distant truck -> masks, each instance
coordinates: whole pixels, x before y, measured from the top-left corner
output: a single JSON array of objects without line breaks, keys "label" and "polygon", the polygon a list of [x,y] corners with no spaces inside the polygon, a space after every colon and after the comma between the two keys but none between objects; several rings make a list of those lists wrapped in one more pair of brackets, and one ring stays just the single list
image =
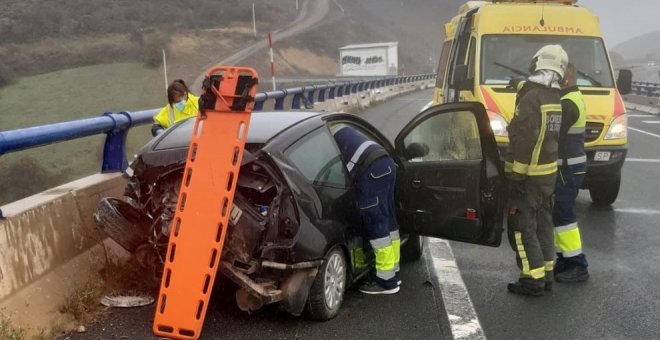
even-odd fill
[{"label": "distant truck", "polygon": [[589,190],[592,200],[598,204],[608,205],[614,202],[618,196],[621,180],[621,171],[627,152],[627,116],[621,95],[631,92],[632,78],[631,70],[620,70],[616,85],[613,76],[613,71],[597,17],[587,9],[575,5],[575,0],[549,0],[543,1],[523,0],[493,1],[469,1],[460,7],[458,15],[445,24],[445,34],[443,48],[440,56],[433,105],[450,102],[475,101],[481,102],[487,109],[491,125],[500,149],[505,149],[509,141],[506,127],[513,116],[516,96],[515,90],[506,86],[512,78],[523,78],[527,76],[531,58],[540,47],[549,44],[560,44],[567,51],[570,60],[578,69],[578,84],[585,98],[587,113],[585,148],[587,156],[588,168],[583,188]]},{"label": "distant truck", "polygon": [[398,42],[386,42],[384,43],[362,44],[350,45],[339,48],[339,53],[340,75],[345,76],[377,76],[398,75]]}]

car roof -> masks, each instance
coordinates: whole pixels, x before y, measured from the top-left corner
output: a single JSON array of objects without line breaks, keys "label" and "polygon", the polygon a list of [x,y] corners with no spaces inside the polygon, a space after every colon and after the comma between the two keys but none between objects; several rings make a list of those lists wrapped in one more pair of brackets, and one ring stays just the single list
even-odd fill
[{"label": "car roof", "polygon": [[[246,143],[263,144],[267,142],[275,136],[290,127],[310,118],[321,115],[323,113],[304,111],[258,111],[252,113]],[[153,140],[153,150],[162,150],[188,147],[195,121],[195,119],[188,119],[179,123],[162,135]]]},{"label": "car roof", "polygon": [[300,122],[309,118],[322,114],[317,112],[297,111],[284,111],[260,112],[253,112],[251,118],[246,143],[265,143],[279,133]]}]

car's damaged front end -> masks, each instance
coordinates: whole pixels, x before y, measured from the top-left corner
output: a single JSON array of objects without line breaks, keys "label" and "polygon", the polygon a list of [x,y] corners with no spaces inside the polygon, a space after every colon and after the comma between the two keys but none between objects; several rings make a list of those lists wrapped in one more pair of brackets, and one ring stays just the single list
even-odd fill
[{"label": "car's damaged front end", "polygon": [[[279,302],[283,309],[295,315],[302,314],[312,284],[324,258],[298,251],[296,246],[301,240],[301,216],[294,196],[283,175],[267,152],[260,150],[263,145],[247,143],[243,159],[220,264],[220,271],[239,286],[236,296],[238,306],[245,311],[253,311],[266,304]],[[127,169],[128,183],[125,190],[124,199],[106,198],[100,202],[95,217],[97,223],[110,237],[127,250],[135,255],[140,265],[162,268],[175,211],[187,152],[187,144],[179,142],[178,147],[158,147],[158,138],[145,146]]]}]

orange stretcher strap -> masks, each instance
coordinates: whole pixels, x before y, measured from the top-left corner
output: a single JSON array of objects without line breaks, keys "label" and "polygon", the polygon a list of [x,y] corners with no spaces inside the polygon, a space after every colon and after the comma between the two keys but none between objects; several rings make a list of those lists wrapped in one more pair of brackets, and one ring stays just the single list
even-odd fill
[{"label": "orange stretcher strap", "polygon": [[190,145],[176,210],[172,225],[153,327],[154,335],[182,339],[197,339],[200,335],[221,255],[234,195],[255,96],[257,89],[257,72],[251,68],[217,67],[208,72],[200,102],[200,112],[197,116]]}]

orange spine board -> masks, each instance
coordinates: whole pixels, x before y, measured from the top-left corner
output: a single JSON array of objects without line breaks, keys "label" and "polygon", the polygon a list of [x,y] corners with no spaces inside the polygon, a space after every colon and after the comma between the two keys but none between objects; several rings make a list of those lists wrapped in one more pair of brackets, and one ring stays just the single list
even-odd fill
[{"label": "orange spine board", "polygon": [[257,80],[257,72],[250,68],[218,67],[210,70],[206,76],[222,75],[219,86],[206,89],[207,93],[211,91],[216,97],[215,107],[197,115],[189,149],[175,214],[170,230],[169,242],[153,326],[154,335],[182,339],[196,339],[200,336],[215,277],[218,269],[232,205],[251,114],[254,103],[250,100],[238,110],[232,104],[248,95],[253,99],[257,90],[256,82],[244,91],[237,90],[240,76],[249,75],[252,79]]}]

